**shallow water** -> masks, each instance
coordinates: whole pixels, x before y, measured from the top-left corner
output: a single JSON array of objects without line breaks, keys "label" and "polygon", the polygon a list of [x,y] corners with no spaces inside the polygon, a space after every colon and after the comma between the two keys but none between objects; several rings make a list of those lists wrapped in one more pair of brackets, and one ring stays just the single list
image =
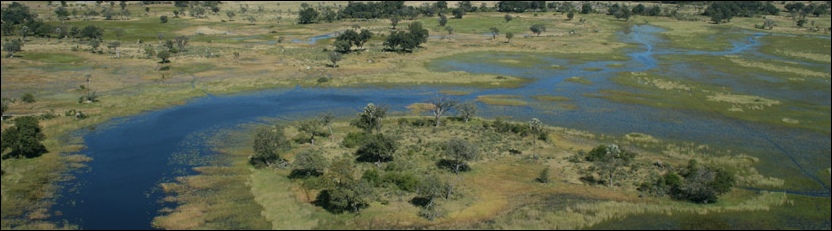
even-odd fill
[{"label": "shallow water", "polygon": [[[158,189],[158,183],[170,181],[176,176],[189,173],[188,166],[171,160],[173,155],[196,148],[200,156],[212,155],[195,135],[257,121],[265,117],[294,120],[328,111],[351,118],[368,103],[387,105],[394,111],[406,111],[405,106],[428,99],[432,94],[441,90],[463,90],[473,93],[456,98],[462,100],[472,100],[481,95],[500,94],[518,95],[531,104],[533,95],[553,95],[570,97],[577,110],[553,110],[537,108],[533,105],[520,107],[507,107],[478,104],[484,117],[512,116],[512,120],[526,121],[535,116],[550,125],[620,136],[632,132],[646,133],[663,140],[686,140],[718,147],[726,147],[760,157],[762,164],[757,168],[766,175],[786,179],[801,179],[800,184],[790,184],[784,189],[794,193],[816,194],[829,198],[829,186],[820,182],[817,175],[830,166],[830,135],[815,132],[736,120],[711,114],[686,110],[661,109],[638,105],[622,104],[582,95],[604,89],[631,90],[606,80],[619,72],[649,70],[664,65],[655,57],[662,54],[687,55],[754,55],[761,34],[750,34],[746,40],[736,41],[731,50],[716,52],[686,51],[657,47],[662,41],[655,35],[663,29],[650,26],[637,26],[628,34],[619,34],[621,41],[639,45],[628,52],[629,61],[596,60],[569,66],[569,60],[539,54],[542,61],[531,68],[480,62],[475,61],[517,58],[519,54],[467,53],[457,61],[444,59],[427,64],[431,70],[464,72],[531,77],[535,82],[518,89],[478,89],[455,87],[417,87],[386,89],[352,88],[340,89],[304,88],[270,90],[226,96],[211,96],[193,100],[184,105],[114,120],[98,127],[95,131],[83,131],[87,148],[84,153],[93,158],[88,171],[76,173],[77,180],[68,182],[54,209],[63,213],[54,220],[65,219],[86,229],[149,229],[151,220],[164,205],[158,201],[164,196]],[[811,93],[817,99],[808,102],[828,105],[830,94],[827,90]],[[774,88],[757,89],[757,95],[797,94]],[[573,76],[581,76],[592,81],[591,85],[568,83],[563,80]],[[705,70],[692,71],[684,65],[674,66],[675,72],[710,74]],[[544,68],[554,64],[568,68],[555,70]],[[608,68],[611,63],[622,63],[622,67]],[[727,81],[721,84],[741,84],[741,81]],[[738,218],[740,223],[755,221]]]}]

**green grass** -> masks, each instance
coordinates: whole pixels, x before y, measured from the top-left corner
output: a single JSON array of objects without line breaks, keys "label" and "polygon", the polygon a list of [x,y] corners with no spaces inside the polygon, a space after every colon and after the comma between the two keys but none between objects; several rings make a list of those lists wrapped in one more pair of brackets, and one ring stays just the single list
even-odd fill
[{"label": "green grass", "polygon": [[539,101],[561,102],[567,101],[571,101],[571,99],[567,97],[561,96],[541,95],[537,95],[535,96],[531,96],[531,98],[532,98]]},{"label": "green grass", "polygon": [[565,79],[566,82],[579,83],[577,84],[589,85],[593,84],[593,82],[583,77],[579,77],[575,76],[573,77],[572,77]]},{"label": "green grass", "polygon": [[[729,89],[716,85],[705,84],[679,79],[672,80],[664,76],[649,74],[640,77],[629,73],[623,73],[610,79],[619,84],[639,89],[639,93],[627,91],[611,90],[601,90],[599,97],[618,102],[640,104],[663,108],[692,109],[749,121],[773,124],[781,126],[794,127],[829,133],[830,118],[826,115],[830,115],[830,107],[817,105],[805,102],[796,102],[778,99],[768,99],[756,98],[763,100],[748,101],[736,94]],[[659,83],[673,82],[673,84],[665,85],[651,85],[658,83],[654,81],[659,79]],[[734,98],[722,100],[716,100],[720,95]],[[798,120],[798,123],[786,122],[785,118]],[[690,90],[683,88],[688,86]],[[644,79],[654,80],[651,82]]]},{"label": "green grass", "polygon": [[81,57],[75,55],[63,53],[44,53],[38,52],[36,53],[18,53],[21,57],[23,59],[37,61],[48,63],[65,64],[72,64],[79,63],[85,61],[85,59]]},{"label": "green grass", "polygon": [[492,105],[505,106],[525,106],[529,104],[527,102],[519,98],[522,96],[503,95],[482,95],[477,97],[477,100],[484,103]]}]

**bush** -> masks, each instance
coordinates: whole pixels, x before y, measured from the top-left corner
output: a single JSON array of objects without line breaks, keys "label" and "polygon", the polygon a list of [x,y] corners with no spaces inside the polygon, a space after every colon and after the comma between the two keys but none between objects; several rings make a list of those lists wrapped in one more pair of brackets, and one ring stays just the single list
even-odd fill
[{"label": "bush", "polygon": [[168,17],[164,15],[159,17],[161,18],[160,19],[161,23],[167,23],[168,21]]},{"label": "bush", "polygon": [[389,161],[393,159],[393,155],[397,148],[398,143],[394,140],[381,134],[377,134],[368,137],[365,143],[357,150],[356,154],[358,157],[358,161],[371,162],[384,162]]},{"label": "bush", "polygon": [[349,132],[343,140],[342,143],[343,146],[349,148],[353,148],[358,147],[366,143],[367,137],[368,136],[364,133],[360,132]]},{"label": "bush", "polygon": [[26,93],[21,97],[21,101],[25,103],[35,103],[36,101],[34,95],[30,93]]}]

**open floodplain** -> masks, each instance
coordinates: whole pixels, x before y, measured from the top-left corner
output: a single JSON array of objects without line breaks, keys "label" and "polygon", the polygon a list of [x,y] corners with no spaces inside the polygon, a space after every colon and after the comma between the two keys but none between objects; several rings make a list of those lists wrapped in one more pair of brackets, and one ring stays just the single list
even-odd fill
[{"label": "open floodplain", "polygon": [[[786,12],[786,4],[775,3],[780,15],[738,17],[716,24],[701,13],[709,4],[655,4],[675,17],[633,15],[625,20],[605,14],[614,2],[570,2],[578,7],[572,18],[565,12],[474,10],[457,19],[448,10],[446,26],[438,26],[439,16],[401,17],[395,27],[387,17],[364,20],[351,19],[323,20],[326,7],[338,11],[348,3],[344,2],[222,2],[217,12],[194,15],[200,5],[148,4],[127,1],[120,16],[86,15],[87,9],[121,9],[119,3],[69,2],[65,9],[81,11],[58,21],[59,2],[23,2],[44,22],[56,28],[102,27],[101,47],[93,48],[88,38],[21,36],[21,24],[2,38],[3,45],[20,39],[24,46],[9,56],[5,45],[0,72],[4,102],[2,180],[2,229],[623,229],[831,229],[830,168],[832,161],[830,70],[832,57],[829,11],[807,17],[805,28],[794,25],[800,15]],[[15,156],[5,131],[18,128],[16,117],[37,116],[46,151],[34,157]],[[418,22],[429,34],[417,48],[400,52],[387,50],[388,38]],[[365,42],[333,59],[339,35],[365,29],[374,35]],[[722,175],[731,180],[727,190],[705,200],[692,200],[699,177],[713,179],[700,188],[718,187]],[[320,21],[301,25],[298,11],[320,9]],[[609,162],[593,161],[597,149],[633,158],[610,157]],[[439,119],[434,113],[442,102],[457,102]],[[436,2],[405,2],[404,7],[436,6]],[[539,35],[529,29],[538,23],[547,27]],[[471,5],[496,7],[498,2],[475,2]],[[757,29],[768,20],[775,23],[773,28]],[[467,118],[468,107],[476,108],[474,117]],[[588,3],[595,12],[579,12]],[[3,1],[4,12],[14,4]],[[452,1],[448,8],[464,7]],[[167,58],[158,54],[176,50]],[[618,3],[633,8],[639,3]]]}]

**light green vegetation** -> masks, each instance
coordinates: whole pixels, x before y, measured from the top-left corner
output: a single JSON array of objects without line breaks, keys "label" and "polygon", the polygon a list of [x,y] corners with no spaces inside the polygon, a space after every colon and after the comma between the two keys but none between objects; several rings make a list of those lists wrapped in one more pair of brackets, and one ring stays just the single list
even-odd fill
[{"label": "light green vegetation", "polygon": [[567,97],[561,96],[541,95],[538,95],[530,97],[532,98],[539,101],[546,101],[557,102],[570,101],[571,99]]},{"label": "light green vegetation", "polygon": [[484,103],[492,105],[507,106],[525,106],[529,104],[520,98],[522,96],[506,95],[482,95],[477,97],[477,100]]},{"label": "light green vegetation", "polygon": [[592,81],[587,79],[583,77],[574,76],[566,79],[564,80],[568,82],[583,84],[584,85],[591,85],[592,83]]},{"label": "light green vegetation", "polygon": [[759,96],[741,94],[735,93],[730,89],[717,85],[700,83],[686,79],[663,76],[652,72],[622,73],[611,79],[616,83],[642,90],[641,93],[616,90],[601,90],[599,97],[618,102],[633,103],[666,108],[693,109],[705,112],[719,114],[730,117],[745,120],[807,129],[829,133],[830,118],[826,116],[830,113],[830,108],[804,102],[778,99],[771,99]]},{"label": "light green vegetation", "polygon": [[[375,228],[396,229],[419,228],[484,228],[531,229],[580,228],[632,215],[651,213],[668,214],[682,213],[717,214],[735,211],[764,211],[793,203],[782,193],[753,194],[736,188],[716,204],[700,205],[660,198],[640,198],[633,185],[643,177],[657,171],[653,163],[659,160],[669,165],[682,166],[689,158],[735,172],[740,186],[759,186],[778,179],[766,179],[754,170],[755,161],[753,157],[724,155],[724,151],[709,149],[703,145],[670,143],[649,138],[648,134],[633,133],[621,138],[593,134],[581,131],[547,126],[548,141],[532,142],[532,138],[482,128],[493,121],[476,118],[468,123],[447,119],[442,127],[412,125],[425,117],[394,117],[384,119],[382,133],[395,136],[400,144],[392,162],[382,163],[380,168],[373,163],[356,163],[352,174],[359,176],[364,170],[396,168],[402,174],[414,173],[422,175],[431,173],[446,177],[456,184],[453,199],[444,200],[440,205],[447,215],[432,222],[418,216],[419,208],[409,202],[416,194],[388,187],[377,187],[370,206],[357,214],[333,214],[311,204],[319,192],[313,185],[318,181],[311,179],[289,179],[289,169],[257,169],[245,164],[252,152],[250,146],[255,126],[244,126],[239,130],[216,136],[226,140],[215,144],[223,147],[219,164],[227,167],[198,167],[199,175],[178,178],[178,183],[164,184],[165,188],[177,192],[166,200],[182,202],[173,213],[155,218],[154,224],[161,228],[219,228],[262,227],[262,220],[266,220],[272,229],[336,229]],[[586,150],[603,143],[618,143],[632,149],[638,147],[637,166],[621,186],[611,189],[604,186],[585,185],[579,179],[578,169],[585,168],[586,163],[574,163],[566,160],[580,150]],[[442,146],[451,137],[466,137],[478,146],[482,158],[471,163],[472,170],[455,176],[453,172],[436,166],[436,161],[443,159]],[[352,159],[356,148],[347,148],[340,144],[347,133],[360,131],[341,121],[334,123],[335,140],[322,139],[313,146],[307,143],[293,144],[293,149],[283,156],[292,162],[295,155],[306,150],[321,150],[330,161],[345,155]],[[544,185],[533,180],[540,170],[549,166],[553,182]],[[287,137],[304,137],[293,126],[285,129]],[[232,221],[224,222],[204,217],[230,216]],[[216,196],[204,198],[201,192],[210,188]],[[242,185],[251,192],[239,191]],[[517,150],[520,154],[510,154],[511,149]],[[261,206],[250,205],[252,199]]]}]

